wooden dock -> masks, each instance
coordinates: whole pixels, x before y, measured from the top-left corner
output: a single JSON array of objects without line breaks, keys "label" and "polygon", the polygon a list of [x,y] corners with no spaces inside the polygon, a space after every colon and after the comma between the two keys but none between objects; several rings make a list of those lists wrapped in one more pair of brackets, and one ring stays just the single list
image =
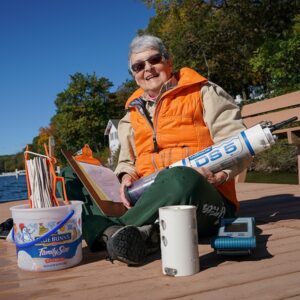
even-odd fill
[{"label": "wooden dock", "polygon": [[[257,248],[252,256],[237,259],[222,258],[215,255],[207,240],[200,240],[199,248],[200,270],[198,274],[187,277],[170,277],[162,275],[160,256],[152,257],[152,260],[140,267],[130,267],[119,262],[112,263],[105,260],[106,252],[90,253],[85,246],[83,252],[84,257],[82,263],[72,268],[50,272],[28,272],[20,270],[17,265],[14,245],[4,240],[0,240],[0,299],[7,300],[66,299],[128,299],[132,300],[161,299],[257,299],[300,299],[300,185],[288,185],[240,183],[237,185],[238,195],[241,202],[240,216],[255,216],[257,225]],[[0,222],[10,217],[9,206],[21,204],[21,202],[0,203]]]}]

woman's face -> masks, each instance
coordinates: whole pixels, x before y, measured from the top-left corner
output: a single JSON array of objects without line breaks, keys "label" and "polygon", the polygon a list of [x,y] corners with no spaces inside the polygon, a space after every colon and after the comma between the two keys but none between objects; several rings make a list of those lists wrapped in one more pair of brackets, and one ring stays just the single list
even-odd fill
[{"label": "woman's face", "polygon": [[149,49],[139,53],[133,53],[131,56],[131,66],[135,67],[137,68],[133,68],[133,75],[138,86],[142,88],[149,96],[154,97],[158,95],[162,86],[165,82],[169,80],[172,74],[172,65],[170,60],[160,59],[160,55],[158,50],[153,49]]}]

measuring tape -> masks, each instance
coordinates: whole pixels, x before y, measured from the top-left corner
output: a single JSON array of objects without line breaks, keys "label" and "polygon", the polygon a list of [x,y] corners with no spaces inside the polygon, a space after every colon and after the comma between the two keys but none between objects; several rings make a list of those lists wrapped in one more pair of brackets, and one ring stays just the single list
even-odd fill
[{"label": "measuring tape", "polygon": [[224,255],[247,255],[251,254],[256,247],[255,225],[255,221],[253,217],[241,217],[237,218],[227,218],[221,219],[220,227],[218,233],[216,237],[212,239],[211,244],[212,248],[216,250],[217,254]]}]

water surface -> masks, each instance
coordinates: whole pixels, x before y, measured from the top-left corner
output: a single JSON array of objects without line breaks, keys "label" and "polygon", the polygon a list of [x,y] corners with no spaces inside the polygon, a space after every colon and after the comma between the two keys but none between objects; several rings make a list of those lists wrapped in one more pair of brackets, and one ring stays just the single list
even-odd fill
[{"label": "water surface", "polygon": [[28,199],[27,194],[26,177],[25,175],[21,175],[16,178],[16,176],[0,176],[0,202],[10,201],[15,200],[19,200]]}]

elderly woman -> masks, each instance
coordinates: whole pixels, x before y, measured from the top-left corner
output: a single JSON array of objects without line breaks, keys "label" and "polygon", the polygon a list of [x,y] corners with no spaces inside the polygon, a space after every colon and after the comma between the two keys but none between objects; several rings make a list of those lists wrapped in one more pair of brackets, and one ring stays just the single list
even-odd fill
[{"label": "elderly woman", "polygon": [[[157,220],[159,207],[170,205],[196,205],[197,211],[198,235],[211,235],[217,231],[219,218],[234,216],[239,206],[236,196],[234,180],[234,176],[241,172],[247,165],[249,161],[241,161],[231,169],[213,173],[205,168],[176,167],[165,169],[169,165],[245,129],[240,116],[239,108],[234,104],[232,99],[225,91],[190,68],[183,68],[177,72],[173,72],[172,61],[168,52],[160,39],[149,34],[135,37],[130,46],[129,68],[139,88],[126,102],[126,114],[119,124],[118,133],[121,145],[119,163],[115,171],[121,182],[121,198],[128,211],[119,219],[100,216],[92,220],[86,219],[84,228],[85,238],[92,249],[98,249],[104,241],[110,258],[119,260],[129,264],[141,264],[147,255],[159,248],[159,240]],[[155,181],[143,194],[133,208],[124,195],[124,187],[128,187],[137,179],[162,169]]]}]

